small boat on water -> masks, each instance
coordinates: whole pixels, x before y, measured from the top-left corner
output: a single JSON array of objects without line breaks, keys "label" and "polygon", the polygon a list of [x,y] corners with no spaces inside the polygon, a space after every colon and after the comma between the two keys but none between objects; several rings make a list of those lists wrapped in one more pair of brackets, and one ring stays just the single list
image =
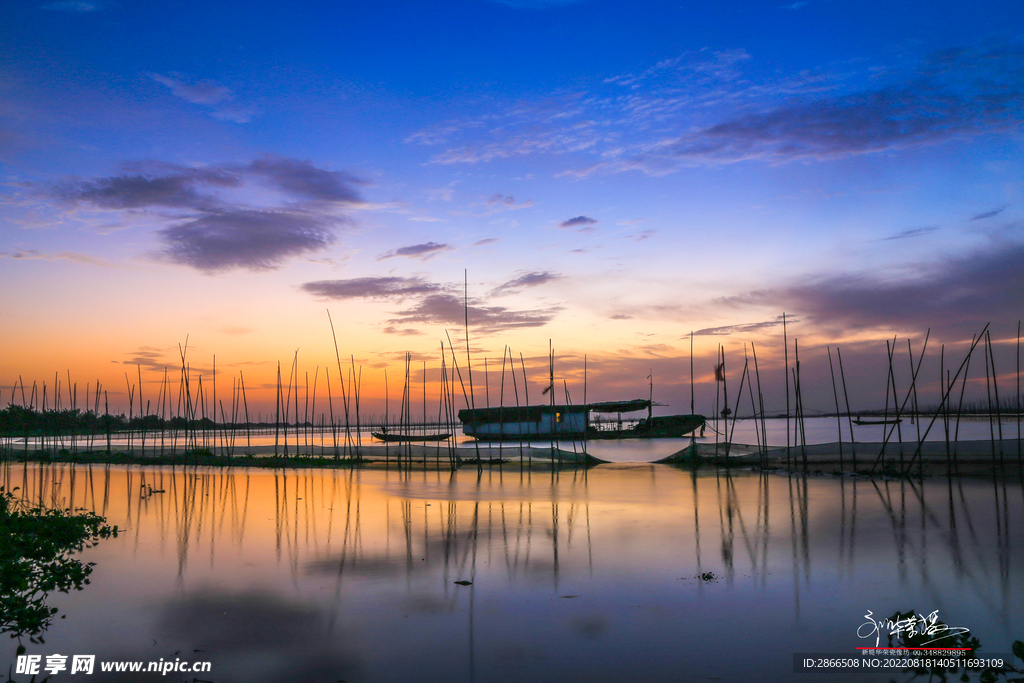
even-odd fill
[{"label": "small boat on water", "polygon": [[[535,405],[529,406],[469,409],[460,410],[458,414],[465,435],[483,441],[521,441],[561,439],[679,438],[690,434],[705,424],[705,418],[700,415],[651,416],[653,402],[647,399],[630,400],[576,405]],[[622,421],[620,414],[648,410],[647,418]],[[600,422],[591,420],[591,413],[620,415],[618,420]]]},{"label": "small boat on water", "polygon": [[374,438],[384,442],[434,442],[447,440],[451,437],[451,433],[419,434],[405,434],[389,433],[385,427],[378,431],[371,431],[371,434]]},{"label": "small boat on water", "polygon": [[903,422],[902,418],[876,418],[878,419],[856,417],[852,420],[855,425],[878,425],[899,424]]}]

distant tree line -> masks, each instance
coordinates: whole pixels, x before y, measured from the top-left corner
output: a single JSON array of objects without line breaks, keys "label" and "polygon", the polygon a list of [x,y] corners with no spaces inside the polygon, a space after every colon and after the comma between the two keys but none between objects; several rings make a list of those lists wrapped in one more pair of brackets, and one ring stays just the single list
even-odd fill
[{"label": "distant tree line", "polygon": [[66,409],[37,410],[32,408],[12,404],[0,411],[0,435],[11,436],[69,434],[94,434],[136,431],[158,431],[164,429],[212,429],[218,426],[208,418],[189,420],[180,416],[167,419],[154,415],[135,416],[130,418],[123,414],[100,414],[92,410]]}]

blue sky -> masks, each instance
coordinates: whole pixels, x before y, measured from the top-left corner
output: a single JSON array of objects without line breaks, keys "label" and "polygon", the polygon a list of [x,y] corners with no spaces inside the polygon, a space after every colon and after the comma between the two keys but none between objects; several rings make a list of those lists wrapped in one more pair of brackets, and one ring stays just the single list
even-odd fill
[{"label": "blue sky", "polygon": [[[575,363],[585,353],[599,361],[611,399],[640,385],[654,363],[676,397],[683,389],[689,330],[701,330],[696,347],[706,376],[720,341],[738,355],[749,340],[762,345],[769,366],[782,354],[777,317],[788,310],[809,349],[836,343],[882,362],[885,338],[934,336],[959,350],[989,320],[998,348],[1009,353],[1023,299],[1021,126],[1024,119],[1024,42],[1020,9],[1012,2],[801,2],[642,3],[470,0],[428,3],[135,3],[74,0],[6,3],[0,11],[0,257],[5,316],[14,330],[0,385],[19,374],[43,375],[73,363],[89,376],[146,358],[152,371],[175,360],[178,342],[188,333],[203,352],[266,368],[303,345],[313,365],[330,360],[324,308],[345,319],[344,346],[372,367],[383,367],[408,350],[430,359],[446,329],[460,328],[463,272],[467,270],[478,354],[500,358],[505,343],[540,359],[550,338]],[[69,323],[80,337],[74,350],[54,337]]]}]

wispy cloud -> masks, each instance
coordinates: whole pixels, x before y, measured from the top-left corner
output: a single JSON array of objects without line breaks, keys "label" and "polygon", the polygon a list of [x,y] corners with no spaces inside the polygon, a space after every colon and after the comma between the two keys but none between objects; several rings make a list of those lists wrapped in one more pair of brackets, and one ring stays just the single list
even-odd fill
[{"label": "wispy cloud", "polygon": [[516,293],[525,288],[543,285],[553,281],[562,279],[566,276],[548,271],[538,271],[526,273],[506,282],[493,289],[490,296],[501,296]]},{"label": "wispy cloud", "polygon": [[[356,187],[363,183],[347,173],[317,168],[307,161],[266,155],[247,164],[228,164],[204,167],[186,167],[158,162],[126,163],[124,175],[87,179],[72,179],[36,188],[39,192],[79,207],[120,211],[129,219],[133,212],[144,212],[147,221],[158,220],[167,224],[156,232],[165,247],[155,255],[161,260],[186,265],[210,274],[236,268],[261,270],[278,267],[287,258],[322,250],[335,241],[335,229],[348,220],[337,211],[361,201]],[[278,192],[260,192],[262,202],[277,199],[279,205],[255,207],[222,199],[217,192],[224,189],[268,189]]]},{"label": "wispy cloud", "polygon": [[[765,321],[709,328],[705,328],[692,332],[693,336],[726,336],[734,334],[738,334],[755,332],[780,326],[782,325],[782,316]],[[799,321],[791,316],[787,320],[790,324]]]},{"label": "wispy cloud", "polygon": [[170,262],[189,266],[208,273],[215,273],[235,268],[255,270],[274,269],[289,257],[323,249],[334,241],[334,232],[323,218],[295,211],[275,210],[234,210],[226,213],[210,213],[189,221],[160,230],[159,233],[166,245],[159,257]]},{"label": "wispy cloud", "polygon": [[808,321],[827,329],[846,330],[895,329],[922,331],[929,327],[938,330],[950,330],[962,335],[964,329],[977,328],[987,322],[1002,320],[1006,314],[1006,302],[1024,301],[1024,245],[1013,243],[994,243],[989,247],[964,256],[951,257],[929,263],[907,264],[899,269],[901,276],[896,280],[888,273],[855,273],[806,278],[790,285],[721,299],[718,303],[731,306],[757,305],[798,312]]},{"label": "wispy cloud", "polygon": [[558,228],[564,228],[569,229],[571,228],[584,229],[590,228],[599,222],[595,219],[584,215],[580,215],[563,221],[558,224]]},{"label": "wispy cloud", "polygon": [[998,215],[1004,211],[1010,205],[1004,205],[995,209],[974,215],[971,219],[973,221],[982,220],[994,217]]},{"label": "wispy cloud", "polygon": [[436,293],[445,289],[442,285],[429,282],[421,278],[391,277],[364,277],[351,279],[319,281],[304,283],[300,289],[323,299],[347,299],[360,298],[383,299],[399,299]]},{"label": "wispy cloud", "polygon": [[431,258],[442,252],[453,249],[450,245],[441,243],[430,242],[420,244],[405,246],[394,249],[378,256],[376,261],[380,261],[396,257],[405,257],[426,260]]},{"label": "wispy cloud", "polygon": [[654,229],[647,229],[626,236],[625,239],[629,239],[636,242],[640,242],[648,240],[658,233],[658,230]]},{"label": "wispy cloud", "polygon": [[[514,310],[499,306],[484,306],[473,300],[468,307],[469,324],[475,329],[488,332],[510,329],[540,327],[551,321],[560,307],[528,310]],[[394,318],[389,321],[393,326],[414,324],[451,325],[463,325],[467,312],[463,298],[452,294],[431,294],[421,299],[413,306],[398,312]]]},{"label": "wispy cloud", "polygon": [[246,123],[250,121],[254,113],[254,109],[247,107],[242,107],[232,103],[235,98],[235,94],[231,89],[210,80],[193,80],[181,73],[173,72],[168,75],[156,74],[150,74],[150,78],[170,89],[173,95],[188,102],[206,106],[211,108],[211,115],[219,119],[232,121],[238,123]]},{"label": "wispy cloud", "polygon": [[149,346],[142,346],[134,352],[125,360],[121,361],[122,364],[134,367],[140,366],[148,370],[161,371],[168,367],[172,368],[180,365],[180,358],[177,358],[166,349],[160,349]]},{"label": "wispy cloud", "polygon": [[[464,324],[468,306],[469,323],[474,329],[485,331],[544,326],[561,308],[555,307],[521,310],[489,305],[476,298],[466,300],[455,292],[461,291],[461,286],[449,285],[431,282],[419,277],[386,276],[309,282],[300,286],[303,291],[325,300],[367,299],[400,301],[411,300],[406,307],[393,313],[384,330],[388,334],[407,335],[421,334],[423,325],[460,326]],[[536,277],[523,276],[522,287],[541,283],[544,274],[529,274]]]},{"label": "wispy cloud", "polygon": [[882,241],[887,241],[919,237],[939,230],[938,226],[926,226],[923,227],[908,229],[894,235],[888,237],[882,238]]},{"label": "wispy cloud", "polygon": [[1021,129],[1024,122],[1024,46],[1006,43],[1000,46],[950,49],[927,55],[912,66],[837,70],[826,64],[821,70],[769,76],[756,68],[756,57],[743,50],[704,50],[664,59],[645,71],[611,76],[578,92],[508,105],[505,109],[472,120],[446,123],[444,135],[430,137],[431,142],[446,146],[429,159],[439,164],[479,164],[526,155],[551,154],[570,155],[573,161],[559,175],[579,178],[634,170],[653,175],[672,173],[684,167],[721,165],[753,160],[772,164],[798,160],[824,160],[907,149]]},{"label": "wispy cloud", "polygon": [[66,251],[51,253],[46,253],[31,249],[11,252],[0,252],[0,258],[15,260],[70,261],[84,264],[104,266],[109,266],[114,265],[109,262],[92,256],[75,252]]},{"label": "wispy cloud", "polygon": [[1024,119],[1024,89],[1018,76],[1024,68],[1024,50],[1017,46],[986,51],[950,50],[929,56],[911,77],[873,90],[859,90],[822,97],[806,97],[792,103],[723,120],[675,137],[659,139],[627,150],[620,157],[603,165],[604,170],[639,170],[655,175],[669,172],[681,166],[730,163],[753,159],[777,163],[797,159],[827,159],[938,144],[956,137],[971,137],[985,133],[1019,129]]},{"label": "wispy cloud", "polygon": [[76,13],[83,13],[95,11],[101,9],[101,5],[97,3],[80,0],[62,0],[64,1],[53,2],[41,5],[41,9],[55,11],[64,11]]},{"label": "wispy cloud", "polygon": [[473,243],[471,246],[483,246],[495,243],[501,240],[498,238],[484,238]]},{"label": "wispy cloud", "polygon": [[487,199],[484,203],[486,210],[477,216],[484,216],[505,211],[532,208],[535,203],[531,200],[527,200],[517,203],[513,195],[494,194]]}]

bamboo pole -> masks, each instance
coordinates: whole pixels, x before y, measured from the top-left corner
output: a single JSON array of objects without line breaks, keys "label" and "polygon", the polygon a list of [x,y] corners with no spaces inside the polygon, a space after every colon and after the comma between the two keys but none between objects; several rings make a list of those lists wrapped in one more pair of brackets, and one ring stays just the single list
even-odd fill
[{"label": "bamboo pole", "polygon": [[827,347],[830,367],[830,371],[833,391],[836,411],[838,441],[839,445],[840,469],[842,471],[844,464],[842,441],[840,408],[838,400],[838,395],[830,347]]},{"label": "bamboo pole", "polygon": [[995,437],[993,421],[992,398],[989,365],[989,348],[986,340],[983,345],[985,360],[986,386],[987,400],[987,412],[990,429],[990,437],[991,453],[994,460],[996,454],[995,449]]},{"label": "bamboo pole", "polygon": [[242,372],[240,369],[240,381],[245,412],[246,426],[247,450],[251,449],[250,421],[250,417],[247,406],[247,401],[244,383],[244,377]]},{"label": "bamboo pole", "polygon": [[329,409],[331,421],[332,440],[333,444],[335,461],[339,458],[338,442],[335,418],[333,412],[333,400],[331,386],[329,379],[329,367],[325,367],[325,375],[327,383],[328,391]]},{"label": "bamboo pole", "polygon": [[799,353],[798,346],[798,339],[794,339],[795,386],[797,409],[797,420],[800,430],[801,453],[803,462],[804,470],[807,471],[808,463],[806,449],[806,431],[804,419],[804,412],[802,398],[802,387],[801,382]]},{"label": "bamboo pole", "polygon": [[853,428],[853,424],[849,401],[848,394],[840,348],[837,345],[837,359],[840,369],[841,380],[844,392],[844,398],[848,420],[848,424],[851,438],[851,447],[852,453],[853,471],[856,472],[857,462],[856,445]]},{"label": "bamboo pole", "polygon": [[758,401],[761,417],[761,439],[764,449],[761,460],[762,468],[766,463],[768,449],[767,432],[765,420],[765,411],[762,391],[759,374],[759,368],[756,353],[755,343],[751,342],[752,355],[754,360],[755,370],[755,375],[758,386]]},{"label": "bamboo pole", "polygon": [[[926,430],[918,444],[914,454],[907,466],[905,472],[909,470],[920,455],[923,444],[936,420],[943,405],[948,399],[953,384],[951,383],[949,388],[943,395],[939,408],[933,416]],[[966,357],[959,367],[957,372],[953,379],[953,383],[958,379],[961,372],[969,362],[970,358],[981,339],[981,335],[977,335],[974,339]],[[988,329],[989,325],[987,322],[981,333],[984,334]]]},{"label": "bamboo pole", "polygon": [[789,430],[790,412],[790,399],[789,376],[788,353],[788,339],[786,323],[786,315],[784,311],[782,315],[784,335],[784,348],[785,370],[784,372],[786,385],[786,449],[787,467],[790,467],[791,452],[790,451],[790,434]]},{"label": "bamboo pole", "polygon": [[[475,410],[475,395],[473,389],[473,384],[468,323],[468,270],[464,270],[464,324],[466,344],[467,366],[468,377],[470,388],[470,408]],[[482,467],[479,449],[479,440],[474,438],[474,445],[478,468],[479,471]]]},{"label": "bamboo pole", "polygon": [[998,429],[999,440],[1003,441],[1003,436],[1001,419],[1002,413],[1000,397],[999,398],[998,384],[994,353],[991,340],[990,331],[986,335],[988,351],[991,360],[992,370],[992,378],[995,401],[996,424]]},{"label": "bamboo pole", "polygon": [[281,384],[280,361],[278,361],[275,409],[275,449],[274,453],[276,458],[279,454],[278,445],[280,422]]},{"label": "bamboo pole", "polygon": [[[904,408],[909,400],[916,390],[916,380],[925,355],[930,337],[930,327],[926,334],[921,355],[918,360],[916,370],[912,364],[911,371],[911,382],[902,404],[899,404],[898,397],[894,392],[894,404],[896,423],[896,427],[899,427],[899,421]],[[883,442],[881,451],[872,468],[874,471],[874,465],[877,465],[893,432],[893,428],[890,428]],[[903,451],[901,447],[900,452],[900,458],[901,470],[904,463]],[[890,357],[890,373],[891,371],[891,355]],[[895,381],[893,378],[893,385],[895,388]],[[895,349],[895,340],[892,348]],[[921,438],[919,435],[919,442]]]},{"label": "bamboo pole", "polygon": [[[918,418],[919,409],[917,388],[916,383],[912,382],[913,396],[913,415],[914,419],[912,421],[915,425],[918,439],[920,439],[920,421]],[[914,366],[911,341],[909,337],[907,338],[908,350],[908,356],[911,372],[914,373]]]},{"label": "bamboo pole", "polygon": [[[954,441],[959,441],[959,433],[960,419],[963,409],[963,400],[969,371],[970,359],[970,353],[967,358],[967,363],[964,374],[958,405],[956,427],[954,437]],[[972,334],[972,349],[975,344],[975,336]]]}]

